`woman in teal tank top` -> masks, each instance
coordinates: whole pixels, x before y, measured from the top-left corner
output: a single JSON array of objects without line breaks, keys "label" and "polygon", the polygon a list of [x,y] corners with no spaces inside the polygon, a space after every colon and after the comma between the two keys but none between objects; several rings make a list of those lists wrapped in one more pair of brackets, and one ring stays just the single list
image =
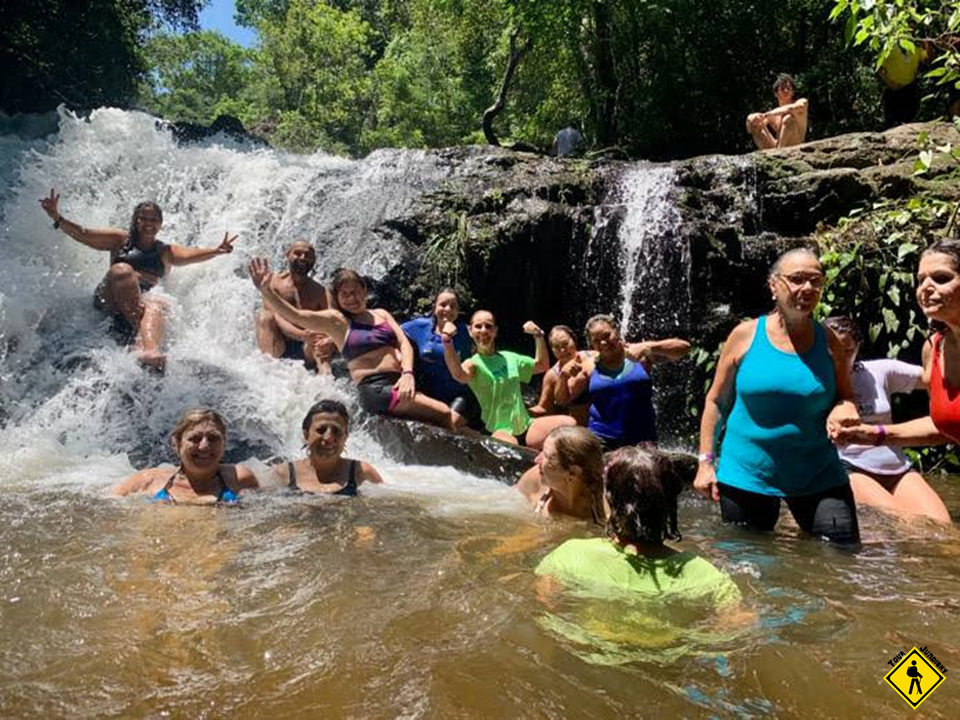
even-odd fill
[{"label": "woman in teal tank top", "polygon": [[[701,423],[699,467],[694,487],[720,504],[723,520],[771,531],[779,518],[780,498],[785,499],[798,524],[805,532],[837,542],[859,542],[859,533],[855,506],[848,479],[831,438],[840,427],[859,423],[844,347],[834,333],[813,320],[812,314],[819,300],[824,274],[816,254],[802,247],[783,254],[774,264],[768,282],[776,307],[770,315],[742,323],[733,330],[724,346],[713,383],[707,397]],[[714,444],[721,429],[724,438],[716,455]]]}]

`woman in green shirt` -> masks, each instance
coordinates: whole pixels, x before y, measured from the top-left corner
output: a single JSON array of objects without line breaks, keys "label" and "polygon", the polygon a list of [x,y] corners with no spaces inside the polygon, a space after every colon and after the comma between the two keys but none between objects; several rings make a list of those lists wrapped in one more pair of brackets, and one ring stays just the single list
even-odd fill
[{"label": "woman in green shirt", "polygon": [[452,340],[457,331],[453,323],[447,322],[441,329],[445,361],[454,379],[469,386],[476,396],[481,407],[481,417],[486,430],[495,438],[505,442],[541,449],[548,434],[557,427],[576,424],[572,416],[558,415],[531,419],[523,402],[521,383],[529,383],[534,374],[543,374],[549,368],[549,357],[543,331],[532,321],[525,322],[523,332],[534,336],[536,348],[536,358],[507,351],[497,351],[496,346],[497,326],[493,313],[479,309],[472,316],[467,330],[476,346],[476,354],[463,362],[453,345]]}]

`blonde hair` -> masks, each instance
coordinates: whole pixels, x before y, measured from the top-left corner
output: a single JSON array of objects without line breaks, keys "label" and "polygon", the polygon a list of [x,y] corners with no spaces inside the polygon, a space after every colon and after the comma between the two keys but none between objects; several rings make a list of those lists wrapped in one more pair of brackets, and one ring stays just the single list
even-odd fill
[{"label": "blonde hair", "polygon": [[227,436],[225,423],[222,417],[214,410],[205,408],[189,409],[182,414],[169,438],[170,445],[179,458],[179,446],[183,435],[191,428],[203,422],[209,422],[215,425],[225,440]]},{"label": "blonde hair", "polygon": [[555,429],[547,436],[553,439],[559,463],[566,471],[575,466],[580,467],[583,482],[588,491],[595,518],[602,519],[604,515],[602,502],[603,488],[603,450],[600,442],[596,436],[585,428],[576,426],[563,426]]}]

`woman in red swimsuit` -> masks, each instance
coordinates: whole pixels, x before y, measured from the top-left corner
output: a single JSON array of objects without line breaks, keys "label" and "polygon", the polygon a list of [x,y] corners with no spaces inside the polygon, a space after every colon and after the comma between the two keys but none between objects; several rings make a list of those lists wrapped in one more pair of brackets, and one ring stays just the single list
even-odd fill
[{"label": "woman in red swimsuit", "polygon": [[889,426],[877,425],[859,425],[840,429],[833,439],[838,443],[868,443],[904,446],[909,445],[930,445],[948,442],[960,442],[960,239],[943,239],[935,242],[922,253],[917,276],[917,301],[935,333],[923,346],[924,383],[929,387],[930,403],[930,415],[907,422]]}]

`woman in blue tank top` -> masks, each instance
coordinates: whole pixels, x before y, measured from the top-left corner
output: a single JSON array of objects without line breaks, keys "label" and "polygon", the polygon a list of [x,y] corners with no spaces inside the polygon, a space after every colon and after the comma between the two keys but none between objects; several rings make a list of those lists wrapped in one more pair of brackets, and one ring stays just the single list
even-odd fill
[{"label": "woman in blue tank top", "polygon": [[[721,504],[722,520],[771,531],[778,521],[781,498],[785,499],[800,528],[809,533],[841,544],[860,541],[855,505],[849,482],[831,437],[839,427],[860,423],[853,397],[845,348],[834,333],[813,320],[824,279],[821,263],[811,249],[799,248],[784,253],[773,265],[768,282],[776,306],[770,315],[739,324],[725,342],[701,420],[699,468],[693,487]],[[714,453],[718,430],[724,434],[719,453]]]},{"label": "woman in blue tank top", "polygon": [[586,336],[594,353],[584,360],[576,358],[560,369],[560,381],[555,392],[555,401],[565,405],[585,393],[589,403],[589,417],[587,426],[600,440],[606,451],[643,442],[656,442],[656,421],[653,403],[652,382],[649,371],[653,363],[660,361],[673,361],[684,357],[690,348],[689,342],[676,338],[663,340],[625,344],[621,338],[616,321],[609,315],[594,315],[586,323]]}]

